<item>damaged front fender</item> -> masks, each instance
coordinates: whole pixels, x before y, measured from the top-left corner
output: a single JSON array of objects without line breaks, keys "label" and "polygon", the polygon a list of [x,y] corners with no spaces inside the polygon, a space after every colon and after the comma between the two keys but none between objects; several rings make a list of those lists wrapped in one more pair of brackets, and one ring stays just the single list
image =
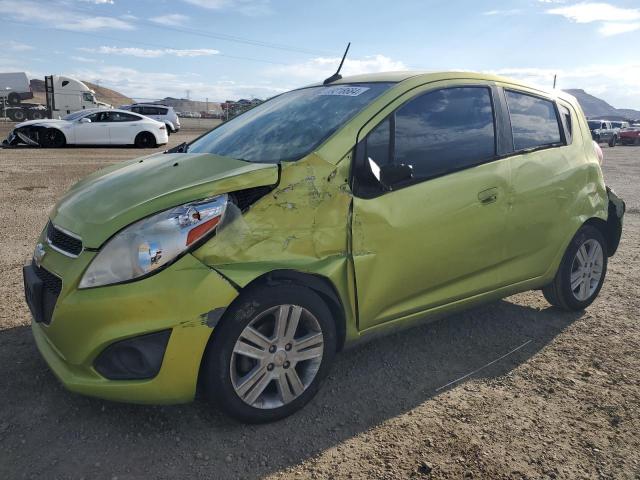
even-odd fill
[{"label": "damaged front fender", "polygon": [[215,237],[193,253],[195,257],[218,271],[242,288],[264,274],[278,270],[290,270],[318,275],[328,279],[335,286],[344,307],[348,334],[354,317],[355,305],[349,255],[349,211],[352,198],[348,183],[349,154],[340,163],[332,164],[315,153],[297,162],[284,162],[281,168],[280,181],[274,189],[259,199],[245,213],[233,206],[228,210],[226,217]]}]

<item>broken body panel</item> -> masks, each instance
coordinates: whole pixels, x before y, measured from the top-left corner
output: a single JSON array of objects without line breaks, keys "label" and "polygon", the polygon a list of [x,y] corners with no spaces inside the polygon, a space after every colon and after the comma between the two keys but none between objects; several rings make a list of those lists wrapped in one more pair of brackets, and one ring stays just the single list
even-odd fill
[{"label": "broken body panel", "polygon": [[[160,154],[125,162],[93,174],[74,186],[51,213],[51,222],[81,236],[88,249],[72,260],[50,248],[44,232],[40,239],[46,252],[41,265],[61,278],[63,286],[50,325],[33,324],[39,349],[62,381],[73,390],[116,400],[161,403],[186,401],[194,397],[200,362],[211,333],[226,308],[249,285],[278,271],[279,279],[294,271],[301,282],[320,279],[336,293],[346,347],[373,335],[431,319],[482,302],[545,285],[553,278],[568,243],[581,225],[592,217],[606,222],[611,208],[585,119],[572,97],[560,97],[577,118],[573,143],[560,148],[524,155],[509,155],[452,175],[447,175],[370,199],[354,197],[350,184],[354,147],[388,114],[417,93],[448,86],[474,84],[508,85],[555,99],[552,95],[512,84],[498,77],[461,73],[424,74],[392,74],[343,79],[335,84],[375,81],[398,82],[354,116],[314,151],[298,161],[263,165],[219,156],[193,153]],[[160,272],[142,280],[78,291],[77,287],[83,272],[102,245],[119,230],[142,218],[183,203],[216,195],[267,186],[273,188],[244,210],[230,205],[214,237]],[[170,327],[172,331],[160,373],[152,380],[113,382],[100,377],[91,364],[108,343]],[[495,187],[498,201],[489,206],[479,202],[478,193]],[[560,212],[564,220],[551,222],[544,215],[550,211]]]}]

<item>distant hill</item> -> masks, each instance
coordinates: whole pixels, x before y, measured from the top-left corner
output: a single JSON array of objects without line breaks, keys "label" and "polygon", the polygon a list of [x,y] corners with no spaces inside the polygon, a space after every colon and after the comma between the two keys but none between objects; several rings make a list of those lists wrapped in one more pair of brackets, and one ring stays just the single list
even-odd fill
[{"label": "distant hill", "polygon": [[181,99],[170,97],[166,97],[151,103],[160,103],[168,106],[172,106],[177,112],[204,112],[212,110],[222,112],[219,102],[205,102],[186,99]]},{"label": "distant hill", "polygon": [[[97,100],[103,102],[113,105],[115,107],[122,105],[134,103],[132,99],[116,91],[83,80],[82,82],[91,89],[95,91]],[[36,79],[31,79],[30,83],[34,96],[32,102],[46,104],[44,80]]]},{"label": "distant hill", "polygon": [[640,111],[631,109],[616,109],[605,101],[587,93],[582,89],[567,89],[566,92],[576,97],[580,104],[584,112],[587,117],[598,117],[613,120],[635,120],[640,119]]}]

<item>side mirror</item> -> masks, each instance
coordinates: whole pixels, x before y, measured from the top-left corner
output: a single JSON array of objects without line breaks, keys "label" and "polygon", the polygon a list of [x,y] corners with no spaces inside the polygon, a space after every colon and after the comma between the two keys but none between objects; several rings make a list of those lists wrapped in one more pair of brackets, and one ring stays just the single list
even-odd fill
[{"label": "side mirror", "polygon": [[380,182],[386,189],[391,190],[395,185],[413,179],[413,170],[411,165],[401,164],[396,165],[392,164],[380,167]]},{"label": "side mirror", "polygon": [[79,120],[80,123],[91,123],[91,120],[88,118],[84,117]]}]

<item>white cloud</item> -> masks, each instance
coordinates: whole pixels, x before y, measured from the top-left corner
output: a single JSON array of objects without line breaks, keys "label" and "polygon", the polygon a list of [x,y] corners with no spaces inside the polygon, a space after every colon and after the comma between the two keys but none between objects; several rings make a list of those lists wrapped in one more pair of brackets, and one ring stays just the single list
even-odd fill
[{"label": "white cloud", "polygon": [[522,13],[522,10],[518,9],[509,9],[505,10],[492,10],[483,12],[483,15],[488,16],[509,16],[518,15]]},{"label": "white cloud", "polygon": [[[299,82],[312,82],[321,81],[333,74],[336,70],[340,62],[341,58],[318,57],[303,63],[283,66],[271,67],[265,72],[269,75],[282,77]],[[407,70],[406,65],[400,61],[393,60],[383,55],[376,55],[359,59],[346,59],[343,67],[340,73],[344,76],[387,71]]]},{"label": "white cloud", "polygon": [[224,9],[236,11],[247,16],[259,16],[269,14],[272,12],[270,5],[270,0],[183,0],[184,2],[204,8],[215,10],[220,10]]},{"label": "white cloud", "polygon": [[133,25],[125,20],[111,17],[88,15],[69,10],[61,3],[49,3],[45,6],[31,0],[0,0],[0,16],[7,18],[25,22],[42,24],[46,26],[54,26],[61,29],[77,31],[92,31],[105,29],[114,30],[133,30]]},{"label": "white cloud", "polygon": [[554,8],[547,10],[547,13],[562,16],[577,23],[590,23],[600,21],[608,22],[627,21],[631,21],[640,19],[640,9],[630,8],[622,8],[606,3],[594,3],[584,2],[574,5]]},{"label": "white cloud", "polygon": [[0,41],[0,50],[7,51],[22,52],[31,50],[35,50],[33,46],[18,42],[11,40],[7,41]]},{"label": "white cloud", "polygon": [[230,80],[211,82],[208,77],[204,80],[200,75],[157,72],[142,72],[134,69],[114,66],[106,66],[96,69],[78,69],[70,73],[71,76],[92,82],[100,81],[101,85],[115,90],[136,99],[143,100],[159,99],[168,96],[184,98],[188,89],[192,99],[204,101],[207,97],[211,102],[222,101],[228,99],[249,98],[253,97],[266,98],[282,92],[282,88],[276,87],[269,83],[237,83]]},{"label": "white cloud", "polygon": [[189,18],[188,16],[180,14],[167,14],[165,15],[157,16],[150,19],[152,22],[164,25],[173,26],[177,26],[184,25]]},{"label": "white cloud", "polygon": [[92,3],[97,5],[102,4],[109,4],[113,5],[114,4],[114,0],[80,0],[81,2],[88,3]]},{"label": "white cloud", "polygon": [[504,68],[490,72],[522,80],[547,90],[552,88],[554,75],[558,74],[557,87],[562,89],[579,88],[583,89],[589,93],[595,94],[617,108],[631,108],[640,110],[640,62],[635,63],[623,63],[615,65],[597,64],[571,69],[529,68]]},{"label": "white cloud", "polygon": [[624,23],[604,22],[598,29],[599,33],[604,36],[611,36],[630,32],[635,31],[640,29],[640,22],[630,23]]},{"label": "white cloud", "polygon": [[85,63],[97,63],[100,61],[94,58],[91,58],[80,56],[71,56],[70,58],[75,61]]},{"label": "white cloud", "polygon": [[220,51],[213,49],[172,49],[168,48],[156,49],[147,49],[135,47],[121,47],[101,46],[96,48],[80,47],[77,49],[84,52],[111,55],[123,55],[144,58],[157,58],[168,55],[180,57],[192,57],[216,55]]}]

